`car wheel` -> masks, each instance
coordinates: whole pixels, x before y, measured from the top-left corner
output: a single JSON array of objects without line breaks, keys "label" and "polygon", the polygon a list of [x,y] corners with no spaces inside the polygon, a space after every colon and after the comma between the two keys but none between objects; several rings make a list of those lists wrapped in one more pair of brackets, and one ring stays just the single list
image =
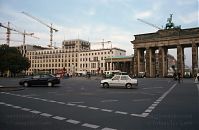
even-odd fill
[{"label": "car wheel", "polygon": [[53,83],[52,82],[48,82],[48,87],[52,87],[53,85]]},{"label": "car wheel", "polygon": [[132,84],[128,83],[127,85],[126,83],[126,88],[129,88],[127,89],[132,88]]},{"label": "car wheel", "polygon": [[103,86],[103,88],[108,88],[109,86],[109,84],[108,83],[104,83]]},{"label": "car wheel", "polygon": [[24,82],[23,85],[24,87],[28,87],[29,86],[28,82]]}]

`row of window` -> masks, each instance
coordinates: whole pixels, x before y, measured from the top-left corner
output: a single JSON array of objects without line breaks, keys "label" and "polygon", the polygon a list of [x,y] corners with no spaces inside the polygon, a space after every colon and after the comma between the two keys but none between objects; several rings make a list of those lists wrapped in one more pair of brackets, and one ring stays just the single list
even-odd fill
[{"label": "row of window", "polygon": [[[42,60],[32,60],[32,63],[36,63],[49,62],[64,62],[64,59],[44,59]],[[65,62],[72,62],[70,61],[74,62],[78,62],[77,59],[76,57],[76,59],[72,58],[73,59],[65,59]]]},{"label": "row of window", "polygon": [[83,64],[80,64],[80,69],[85,68],[90,68],[88,67],[95,68],[100,67],[104,67],[104,64],[102,62],[101,64],[95,63],[91,63],[89,67],[89,64],[85,64],[87,63]]},{"label": "row of window", "polygon": [[72,63],[59,64],[61,63],[57,64],[32,64],[31,68],[32,66],[32,68],[45,67],[43,68],[48,67],[77,67],[77,63],[73,64],[74,63],[70,64]]},{"label": "row of window", "polygon": [[[103,55],[110,54],[112,53],[110,51],[106,52],[100,52],[90,53],[80,54],[80,56],[84,56],[97,55],[101,55],[105,54]],[[112,52],[113,55],[113,50]]]}]

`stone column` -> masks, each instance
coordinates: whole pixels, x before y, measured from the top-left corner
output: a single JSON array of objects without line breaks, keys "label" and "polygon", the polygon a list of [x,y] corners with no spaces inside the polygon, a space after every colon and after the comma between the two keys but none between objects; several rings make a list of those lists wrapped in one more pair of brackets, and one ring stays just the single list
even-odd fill
[{"label": "stone column", "polygon": [[151,53],[151,49],[150,48],[146,48],[146,56],[145,54],[146,62],[146,77],[150,77],[151,74],[150,73],[151,60],[150,57]]},{"label": "stone column", "polygon": [[151,50],[150,59],[151,63],[150,64],[150,77],[155,77],[156,75],[156,59],[155,50],[153,47]]},{"label": "stone column", "polygon": [[156,64],[155,49],[153,48],[147,48],[146,51],[146,76],[149,77],[155,77]]},{"label": "stone column", "polygon": [[133,70],[132,70],[134,75],[138,76],[138,53],[137,49],[134,48],[134,52],[133,65]]},{"label": "stone column", "polygon": [[180,45],[178,45],[177,48],[177,73],[180,72],[182,77],[184,74],[184,48]]},{"label": "stone column", "polygon": [[197,75],[196,68],[198,68],[198,48],[196,43],[195,42],[194,40],[192,43],[192,71],[193,77],[196,73]]},{"label": "stone column", "polygon": [[164,77],[167,76],[168,70],[167,56],[168,50],[166,47],[159,47],[159,53],[158,57],[159,65],[159,75],[160,77]]},{"label": "stone column", "polygon": [[144,49],[139,49],[138,52],[138,73],[141,72],[145,72],[145,62],[144,59],[145,61],[144,53]]}]

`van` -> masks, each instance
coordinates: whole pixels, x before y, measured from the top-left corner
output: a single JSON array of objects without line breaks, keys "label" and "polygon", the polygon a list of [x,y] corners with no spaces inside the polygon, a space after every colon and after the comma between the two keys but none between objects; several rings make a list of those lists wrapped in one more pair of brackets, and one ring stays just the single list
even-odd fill
[{"label": "van", "polygon": [[111,78],[115,75],[121,73],[121,71],[119,70],[112,70],[110,71],[105,71],[104,74],[104,78]]}]

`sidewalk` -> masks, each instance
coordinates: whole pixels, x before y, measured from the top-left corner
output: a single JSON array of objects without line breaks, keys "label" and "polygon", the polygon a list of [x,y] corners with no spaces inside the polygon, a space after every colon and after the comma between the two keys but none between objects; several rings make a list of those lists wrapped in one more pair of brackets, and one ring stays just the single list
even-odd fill
[{"label": "sidewalk", "polygon": [[19,85],[19,82],[20,78],[2,78],[1,76],[0,81],[0,92],[7,91],[13,91],[24,90],[24,87]]}]

